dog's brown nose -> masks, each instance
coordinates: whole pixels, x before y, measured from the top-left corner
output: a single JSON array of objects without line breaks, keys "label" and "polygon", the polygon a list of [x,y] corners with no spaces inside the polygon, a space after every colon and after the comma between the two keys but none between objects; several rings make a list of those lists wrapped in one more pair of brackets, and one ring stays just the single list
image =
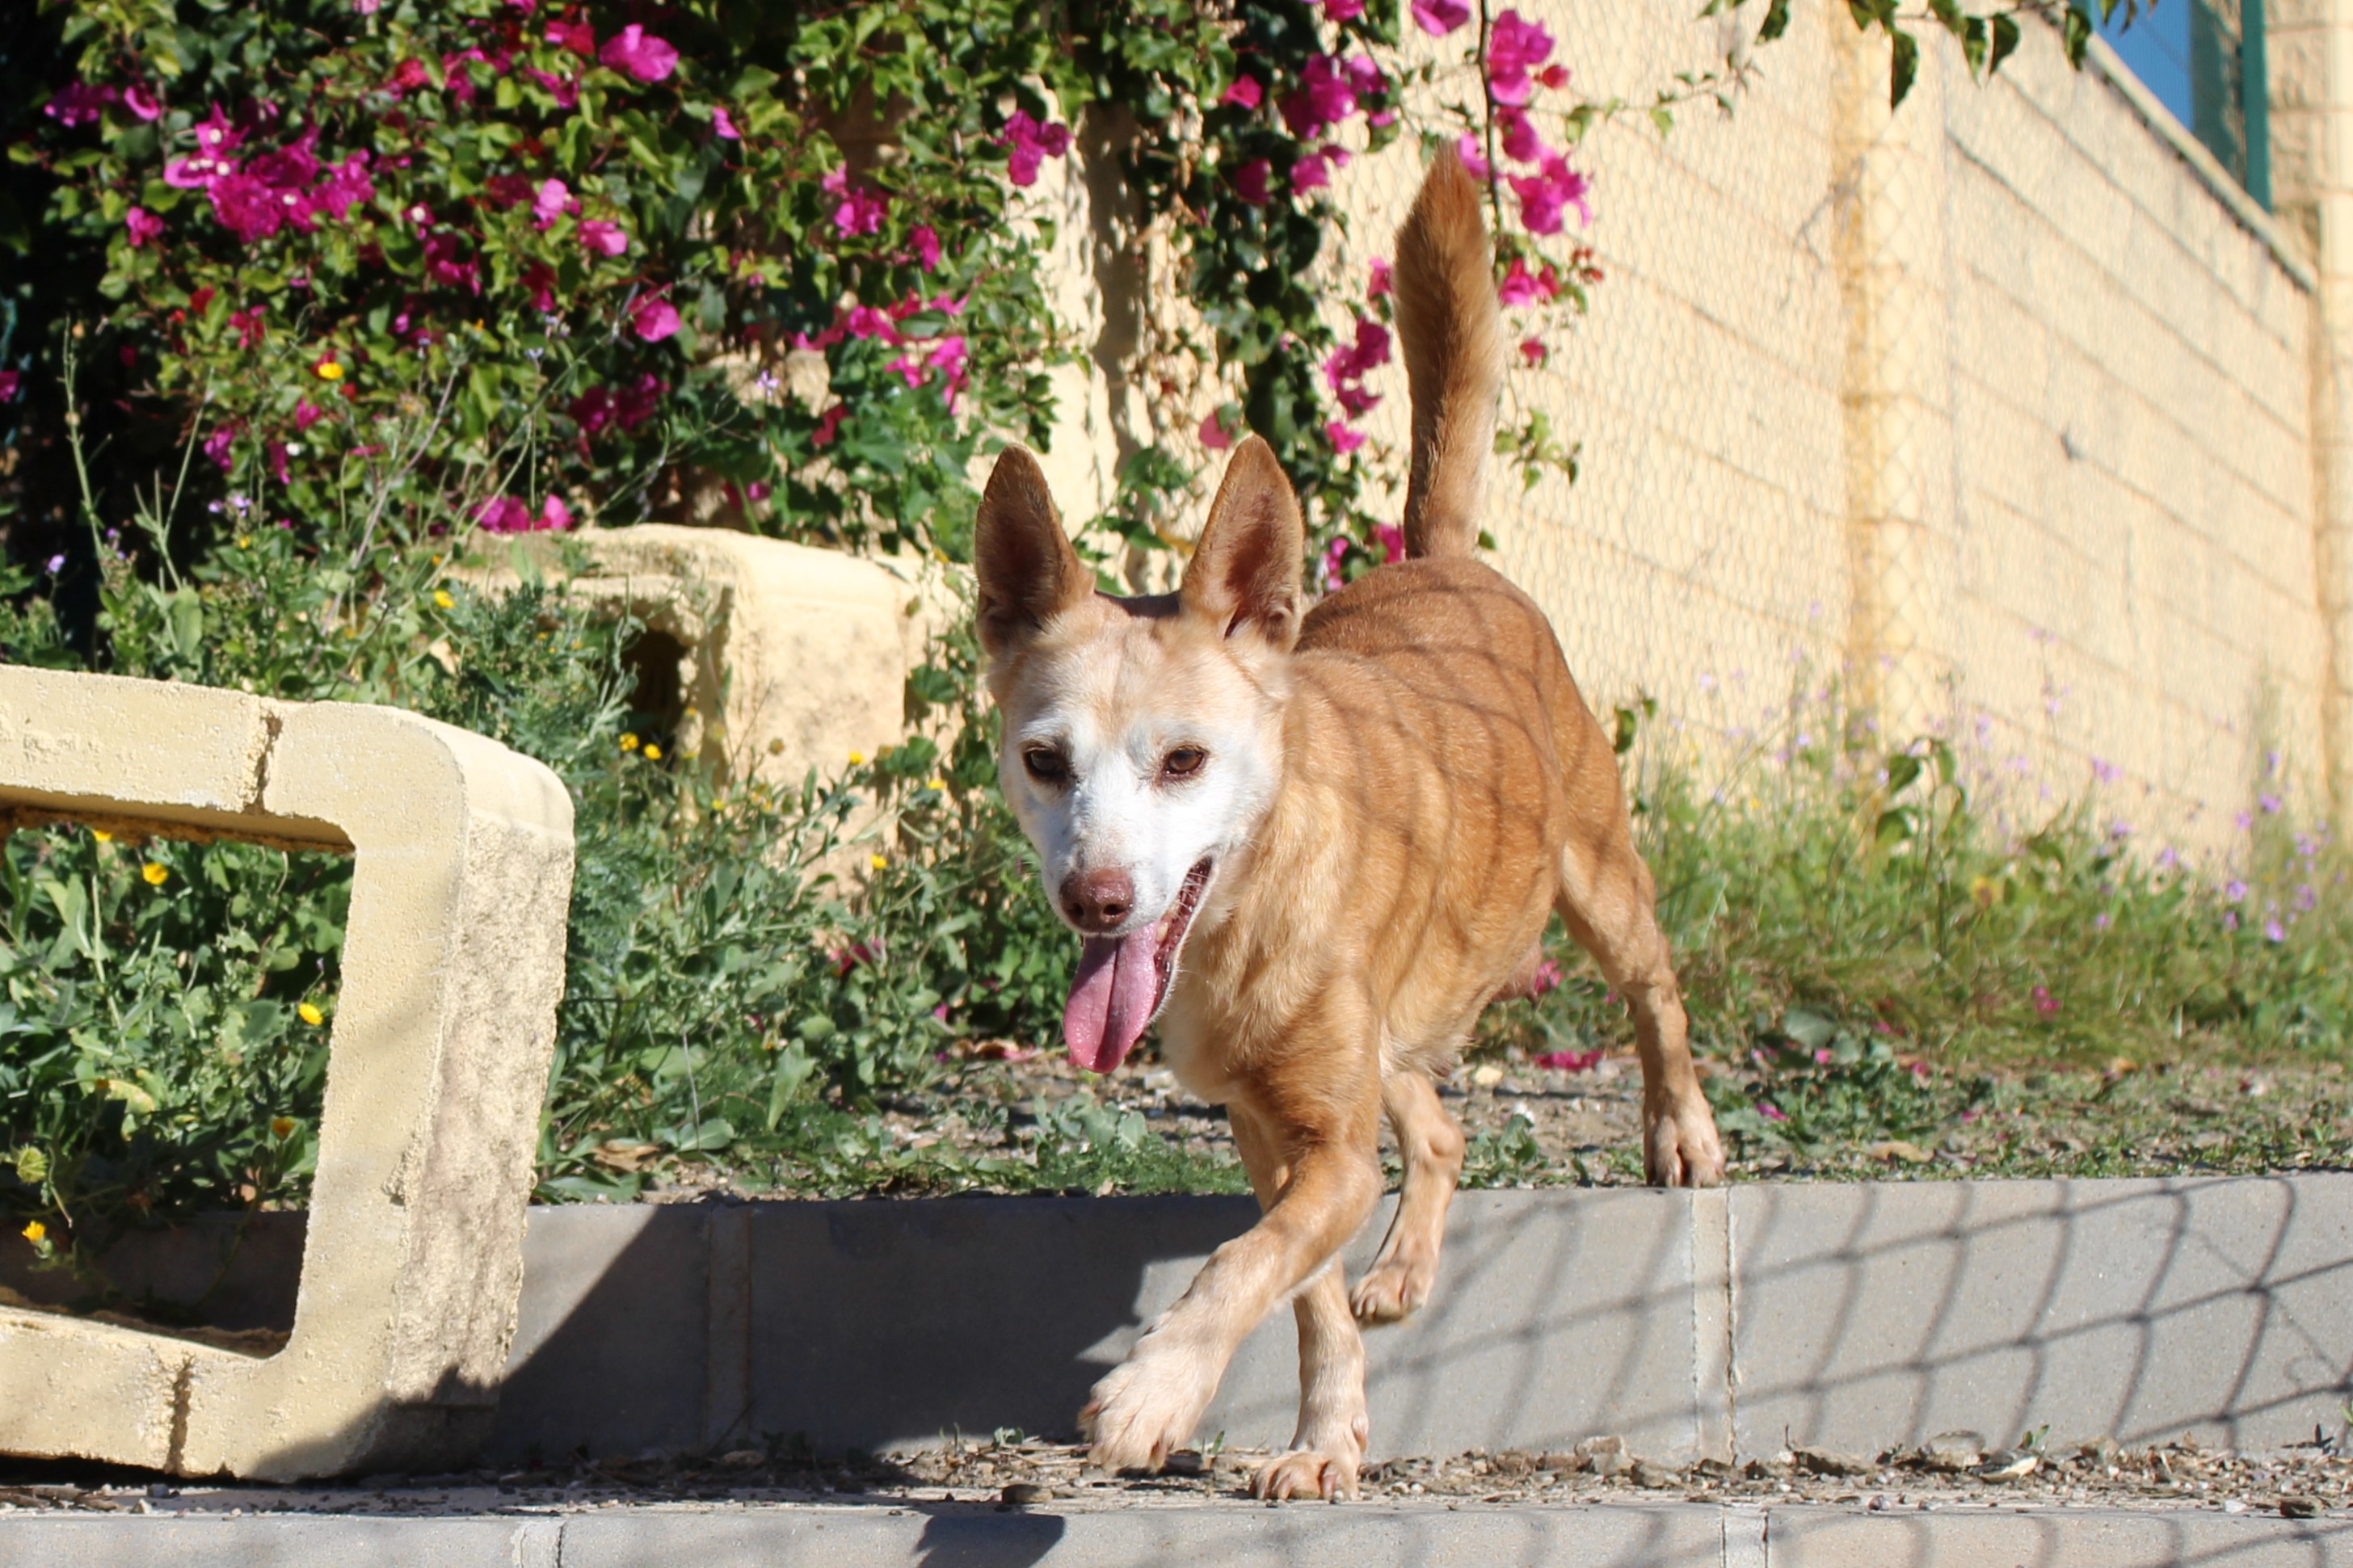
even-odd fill
[{"label": "dog's brown nose", "polygon": [[1100,869],[1071,873],[1061,887],[1062,906],[1073,924],[1089,932],[1107,931],[1123,922],[1134,909],[1134,892],[1131,877],[1122,869]]}]

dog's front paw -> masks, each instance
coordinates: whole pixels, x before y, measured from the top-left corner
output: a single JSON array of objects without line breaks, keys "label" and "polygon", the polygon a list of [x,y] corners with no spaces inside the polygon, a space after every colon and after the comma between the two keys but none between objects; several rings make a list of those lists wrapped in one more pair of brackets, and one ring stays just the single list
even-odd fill
[{"label": "dog's front paw", "polygon": [[1400,1247],[1381,1257],[1357,1284],[1350,1298],[1351,1311],[1360,1323],[1372,1326],[1401,1321],[1427,1302],[1433,1289],[1437,1265],[1436,1257],[1424,1247]]},{"label": "dog's front paw", "polygon": [[1721,1184],[1725,1173],[1725,1158],[1713,1115],[1703,1093],[1695,1086],[1685,1095],[1644,1108],[1644,1146],[1647,1180],[1653,1185],[1698,1187]]},{"label": "dog's front paw", "polygon": [[1332,1454],[1305,1448],[1277,1456],[1260,1469],[1251,1482],[1251,1497],[1270,1500],[1283,1500],[1294,1498],[1319,1498],[1329,1502],[1359,1497],[1357,1454]]},{"label": "dog's front paw", "polygon": [[1105,1471],[1159,1470],[1170,1453],[1186,1445],[1216,1388],[1216,1367],[1203,1365],[1208,1359],[1148,1334],[1125,1361],[1096,1384],[1080,1417],[1081,1427],[1091,1441],[1090,1461]]}]

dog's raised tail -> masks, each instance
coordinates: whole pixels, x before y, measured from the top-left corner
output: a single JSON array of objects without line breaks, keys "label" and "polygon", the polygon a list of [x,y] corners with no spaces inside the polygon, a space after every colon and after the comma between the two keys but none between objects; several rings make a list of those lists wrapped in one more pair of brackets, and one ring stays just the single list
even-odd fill
[{"label": "dog's raised tail", "polygon": [[1490,245],[1482,218],[1481,187],[1449,144],[1439,151],[1398,238],[1394,277],[1397,322],[1409,382],[1412,427],[1411,471],[1402,529],[1408,557],[1470,556],[1476,549],[1484,469],[1492,451],[1496,407],[1504,369],[1504,343]]}]

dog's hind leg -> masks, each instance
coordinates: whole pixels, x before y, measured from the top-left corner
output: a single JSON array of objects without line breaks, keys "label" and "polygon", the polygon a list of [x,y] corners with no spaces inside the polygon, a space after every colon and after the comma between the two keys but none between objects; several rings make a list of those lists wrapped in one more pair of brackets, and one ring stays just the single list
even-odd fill
[{"label": "dog's hind leg", "polygon": [[1445,1216],[1460,1176],[1466,1145],[1462,1133],[1440,1100],[1430,1079],[1417,1068],[1403,1065],[1383,1074],[1382,1103],[1398,1142],[1403,1170],[1400,1197],[1392,1223],[1376,1260],[1352,1293],[1351,1303],[1356,1318],[1368,1326],[1402,1321],[1427,1301],[1433,1287],[1442,1243]]},{"label": "dog's hind leg", "polygon": [[[1597,831],[1573,833],[1562,854],[1562,887],[1556,907],[1572,936],[1592,955],[1608,982],[1625,998],[1635,1027],[1644,1086],[1643,1137],[1646,1174],[1652,1184],[1695,1186],[1719,1184],[1725,1175],[1721,1142],[1690,1055],[1687,1022],[1667,940],[1656,922],[1654,882],[1631,841],[1630,826],[1620,805],[1614,821],[1604,821]],[[1604,764],[1614,769],[1614,759],[1603,752]]]}]

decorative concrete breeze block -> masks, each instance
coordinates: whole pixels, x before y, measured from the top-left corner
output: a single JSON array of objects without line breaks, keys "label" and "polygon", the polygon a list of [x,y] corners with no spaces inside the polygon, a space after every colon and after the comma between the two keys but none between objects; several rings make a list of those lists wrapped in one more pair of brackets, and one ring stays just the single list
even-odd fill
[{"label": "decorative concrete breeze block", "polygon": [[453,1462],[486,1436],[516,1319],[524,1219],[562,977],[573,850],[571,800],[552,772],[481,737],[399,710],[363,705],[279,703],[221,690],[89,675],[0,668],[0,829],[70,819],[126,832],[353,853],[356,862],[308,1235],[290,1341],[267,1359],[58,1315],[0,1308],[0,1453],[100,1459],[179,1473],[275,1479]]},{"label": "decorative concrete breeze block", "polygon": [[[585,547],[590,569],[569,581],[570,591],[632,615],[681,646],[680,690],[688,710],[677,737],[681,754],[698,754],[716,773],[733,779],[796,786],[812,766],[823,776],[839,771],[853,752],[869,755],[904,738],[904,683],[934,629],[964,613],[942,574],[913,562],[884,563],[719,528],[641,524],[571,535],[522,535],[516,544],[552,579],[567,540]],[[459,574],[483,590],[501,592],[518,582],[510,552],[493,548],[481,566]]]}]

